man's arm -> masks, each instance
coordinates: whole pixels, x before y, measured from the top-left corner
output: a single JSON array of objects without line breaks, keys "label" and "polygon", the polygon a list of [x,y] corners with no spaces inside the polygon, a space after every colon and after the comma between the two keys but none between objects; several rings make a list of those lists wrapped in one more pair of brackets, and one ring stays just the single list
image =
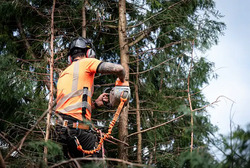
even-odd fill
[{"label": "man's arm", "polygon": [[97,72],[103,74],[113,74],[117,76],[122,82],[124,82],[125,74],[125,70],[122,65],[118,64],[111,63],[107,62],[102,62],[99,67],[98,66]]}]

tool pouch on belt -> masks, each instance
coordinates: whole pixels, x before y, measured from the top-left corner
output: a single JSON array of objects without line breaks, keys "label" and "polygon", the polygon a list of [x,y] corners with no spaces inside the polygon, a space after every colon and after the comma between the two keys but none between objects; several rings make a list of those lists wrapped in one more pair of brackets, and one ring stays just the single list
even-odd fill
[{"label": "tool pouch on belt", "polygon": [[[80,126],[83,126],[82,123],[79,123],[78,120],[70,116],[66,115],[60,114],[58,122],[58,125],[56,127],[56,131],[58,136],[59,136],[58,140],[64,141],[70,137],[72,136],[73,137],[77,135],[78,134],[77,131],[79,129],[84,129]],[[88,128],[85,128],[89,130],[90,127],[91,126],[83,124]],[[79,128],[78,126],[79,124]],[[77,125],[77,129],[76,127]]]},{"label": "tool pouch on belt", "polygon": [[56,137],[55,135],[56,141],[62,142],[66,140],[67,138],[67,128],[59,125],[56,125],[55,129],[56,131],[55,130],[56,134]]}]

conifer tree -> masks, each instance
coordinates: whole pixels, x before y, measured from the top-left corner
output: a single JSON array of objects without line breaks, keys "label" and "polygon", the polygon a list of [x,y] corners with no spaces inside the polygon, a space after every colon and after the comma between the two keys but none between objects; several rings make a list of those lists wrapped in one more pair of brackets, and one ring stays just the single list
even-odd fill
[{"label": "conifer tree", "polygon": [[[55,2],[54,21],[54,68],[55,72],[52,74],[55,88],[59,73],[67,66],[67,48],[72,38],[83,35],[93,40],[98,59],[119,63],[126,67],[127,77],[130,82],[132,93],[129,108],[122,113],[119,124],[124,126],[118,129],[116,124],[113,133],[114,137],[120,137],[119,151],[116,144],[104,143],[107,149],[108,157],[121,158],[125,160],[161,167],[178,167],[177,161],[181,155],[184,159],[184,164],[189,162],[187,155],[182,155],[185,151],[190,151],[190,146],[192,142],[195,156],[197,150],[203,148],[207,155],[207,138],[210,132],[214,132],[215,128],[210,122],[204,106],[208,104],[202,92],[202,88],[212,78],[217,76],[213,73],[213,63],[201,56],[193,54],[195,50],[205,51],[218,42],[219,35],[226,25],[218,21],[221,16],[216,10],[214,1],[186,0],[188,1],[176,0],[165,1],[159,0],[135,1],[96,1],[92,0],[74,1],[59,0]],[[51,85],[49,81],[49,74],[50,42],[52,1],[21,0],[15,1],[1,0],[0,7],[0,25],[0,68],[3,75],[0,76],[1,130],[1,135],[9,140],[9,144],[16,146],[18,142],[33,125],[48,107],[48,96]],[[43,147],[47,145],[49,162],[54,163],[60,161],[55,159],[54,155],[60,155],[60,147],[52,141],[44,142],[45,121],[43,118],[24,142],[24,146],[19,152],[19,158],[12,160],[32,166],[38,163],[43,164]],[[93,121],[97,126],[102,125],[106,129],[113,116],[106,108],[93,113]],[[96,94],[103,90],[103,85],[113,85],[115,77],[97,76],[95,80],[96,88]],[[190,115],[193,111],[193,127],[190,127]],[[6,157],[11,147],[1,154]],[[124,133],[122,136],[118,136],[118,131],[121,135],[121,128]],[[191,138],[191,132],[193,132],[193,142]],[[21,154],[25,151],[25,155]]]}]

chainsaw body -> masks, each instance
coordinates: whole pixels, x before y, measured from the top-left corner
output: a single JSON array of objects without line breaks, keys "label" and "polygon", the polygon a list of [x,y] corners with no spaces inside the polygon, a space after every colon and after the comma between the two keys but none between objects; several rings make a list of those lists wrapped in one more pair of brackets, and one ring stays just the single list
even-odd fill
[{"label": "chainsaw body", "polygon": [[129,83],[130,82],[126,81],[122,83],[121,81],[117,80],[115,84],[115,87],[111,89],[109,96],[110,96],[110,102],[109,102],[112,107],[114,107],[118,106],[121,101],[121,98],[126,99],[128,100],[125,102],[125,106],[129,100],[129,99],[131,95],[129,84]]}]

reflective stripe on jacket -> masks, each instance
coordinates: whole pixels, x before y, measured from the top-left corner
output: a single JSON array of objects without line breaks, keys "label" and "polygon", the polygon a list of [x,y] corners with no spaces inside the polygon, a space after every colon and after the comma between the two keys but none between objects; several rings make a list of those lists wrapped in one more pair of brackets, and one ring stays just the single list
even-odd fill
[{"label": "reflective stripe on jacket", "polygon": [[62,72],[59,78],[57,86],[57,101],[56,112],[66,114],[78,119],[79,120],[83,120],[82,116],[85,116],[86,119],[91,120],[91,99],[93,92],[94,77],[97,69],[101,62],[94,58],[83,58],[73,63]]}]

